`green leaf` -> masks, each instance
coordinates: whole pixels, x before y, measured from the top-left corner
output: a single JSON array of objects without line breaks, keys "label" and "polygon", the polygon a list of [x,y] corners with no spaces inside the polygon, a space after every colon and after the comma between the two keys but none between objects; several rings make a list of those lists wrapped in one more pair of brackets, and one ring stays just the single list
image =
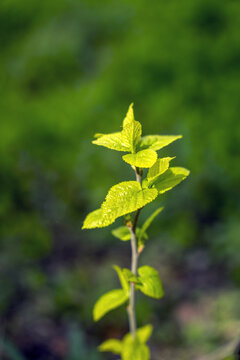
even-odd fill
[{"label": "green leaf", "polygon": [[82,229],[88,229],[100,227],[104,227],[109,225],[112,223],[112,219],[109,217],[103,216],[102,209],[98,209],[89,213],[85,219],[84,222]]},{"label": "green leaf", "polygon": [[104,342],[98,347],[99,351],[104,352],[111,352],[115,354],[121,354],[121,352],[122,344],[120,340],[114,339],[109,339]]},{"label": "green leaf", "polygon": [[124,127],[128,124],[134,121],[135,120],[134,118],[133,105],[135,104],[131,103],[130,105],[127,113],[126,116],[123,121],[123,127]]},{"label": "green leaf", "polygon": [[[127,226],[121,226],[113,230],[112,231],[112,235],[119,239],[123,241],[127,241],[131,239],[131,235]],[[136,229],[136,235],[138,238],[141,231],[141,230],[138,226]],[[145,239],[147,240],[148,238],[147,234],[145,233],[144,232],[141,236]]]},{"label": "green leaf", "polygon": [[147,185],[149,186],[162,174],[169,168],[169,164],[171,160],[175,158],[176,157],[166,157],[164,158],[158,159],[154,164],[149,170],[147,176]]},{"label": "green leaf", "polygon": [[124,271],[124,270],[119,267],[120,266],[114,265],[113,267],[117,273],[119,277],[119,279],[123,289],[127,292],[129,291],[129,283],[127,274]]},{"label": "green leaf", "polygon": [[149,168],[153,166],[157,159],[157,154],[154,150],[150,149],[145,149],[133,154],[129,154],[125,155],[122,157],[124,161],[131,165],[142,168]]},{"label": "green leaf", "polygon": [[150,358],[150,352],[147,346],[139,341],[138,337],[135,338],[137,339],[133,339],[131,335],[128,334],[128,335],[124,337],[123,341],[122,352],[121,350],[122,360],[149,360]]},{"label": "green leaf", "polygon": [[118,184],[112,187],[107,194],[105,202],[101,206],[104,216],[112,219],[111,222],[114,222],[115,219],[119,217],[132,212],[144,206],[155,199],[157,195],[156,193],[156,189],[142,189],[140,184],[136,181],[126,181]]},{"label": "green leaf", "polygon": [[112,187],[107,194],[106,199],[101,206],[101,209],[96,210],[92,212],[87,216],[85,220],[82,228],[89,228],[104,227],[109,225],[114,222],[116,218],[132,212],[144,206],[148,203],[154,200],[158,196],[158,192],[155,188],[149,189],[142,189],[140,184],[136,181],[126,181],[118,184]]},{"label": "green leaf", "polygon": [[153,328],[151,324],[147,324],[149,325],[146,325],[138,329],[137,330],[137,336],[140,342],[142,343],[146,343],[150,337],[152,333]]},{"label": "green leaf", "polygon": [[125,268],[123,270],[124,274],[128,280],[128,282],[133,282],[137,284],[140,284],[139,277],[133,274],[129,269]]},{"label": "green leaf", "polygon": [[125,303],[128,299],[129,295],[125,290],[121,289],[117,289],[109,292],[100,297],[98,301],[96,303],[93,310],[93,315],[94,321],[97,321],[110,311],[120,306]]},{"label": "green leaf", "polygon": [[147,219],[142,226],[139,233],[138,238],[139,245],[143,245],[144,241],[143,240],[145,239],[144,235],[151,224],[155,218],[163,209],[163,207],[159,207],[161,208],[156,209]]},{"label": "green leaf", "polygon": [[169,190],[170,190],[181,182],[188,176],[190,172],[186,169],[181,167],[170,167],[169,169],[160,176],[157,179],[153,184],[153,185],[159,192],[159,194],[161,194]]},{"label": "green leaf", "polygon": [[142,129],[140,122],[134,120],[124,125],[123,129],[121,133],[122,140],[123,142],[132,153],[134,153],[137,145],[141,137]]},{"label": "green leaf", "polygon": [[146,295],[154,298],[159,299],[163,297],[164,293],[161,280],[159,276],[158,271],[153,268],[149,266],[143,266],[138,269],[139,276],[140,282],[141,280],[141,285],[136,285],[137,290],[138,289]]},{"label": "green leaf", "polygon": [[131,235],[127,226],[121,226],[113,230],[112,231],[112,235],[119,239],[123,241],[127,241],[130,240],[131,236]]},{"label": "green leaf", "polygon": [[128,145],[125,144],[123,139],[122,136],[122,132],[117,132],[115,133],[107,134],[103,135],[99,134],[95,134],[99,137],[97,139],[92,141],[92,143],[97,145],[106,147],[113,150],[122,151],[131,151],[128,149],[130,149]]},{"label": "green leaf", "polygon": [[182,135],[171,136],[165,135],[164,136],[160,135],[148,135],[143,137],[142,137],[139,144],[139,148],[141,149],[145,149],[149,148],[155,150],[155,151],[159,150],[164,147],[168,145],[178,139],[182,138]]}]

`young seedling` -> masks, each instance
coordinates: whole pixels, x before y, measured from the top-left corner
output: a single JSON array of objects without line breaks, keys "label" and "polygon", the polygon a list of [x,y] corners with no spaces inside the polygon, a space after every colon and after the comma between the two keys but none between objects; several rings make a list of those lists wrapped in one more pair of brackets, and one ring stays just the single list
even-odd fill
[{"label": "young seedling", "polygon": [[[139,291],[152,298],[160,299],[164,294],[162,283],[157,270],[150,266],[146,265],[138,268],[138,258],[143,249],[148,238],[147,231],[154,218],[162,211],[162,207],[158,208],[144,223],[141,227],[137,226],[140,212],[146,205],[154,200],[160,195],[176,186],[189,175],[189,171],[181,167],[171,167],[170,162],[175,158],[171,157],[158,158],[157,151],[183,136],[172,136],[152,135],[142,136],[142,125],[134,119],[133,104],[131,104],[124,119],[121,131],[109,134],[96,134],[93,143],[110,149],[128,153],[122,156],[123,160],[131,166],[136,176],[136,181],[125,181],[113,186],[108,192],[105,199],[100,208],[88,214],[83,225],[83,229],[99,228],[109,226],[118,218],[123,216],[125,225],[119,227],[111,232],[115,237],[123,241],[131,241],[131,270],[114,266],[119,278],[122,288],[113,290],[101,296],[94,306],[93,317],[96,322],[110,311],[125,304],[127,308],[130,332],[124,336],[123,340],[111,339],[107,340],[98,347],[100,351],[108,351],[120,355],[122,360],[150,360],[150,351],[146,344],[152,332],[152,328],[150,324],[137,329],[135,309],[135,292]],[[148,169],[144,178],[143,179],[144,169]]]}]

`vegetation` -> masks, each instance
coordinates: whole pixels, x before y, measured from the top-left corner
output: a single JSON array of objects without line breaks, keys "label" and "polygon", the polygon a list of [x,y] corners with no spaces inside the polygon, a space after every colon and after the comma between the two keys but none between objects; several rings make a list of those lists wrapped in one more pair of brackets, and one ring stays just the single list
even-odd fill
[{"label": "vegetation", "polygon": [[[130,164],[136,175],[136,181],[127,181],[119,183],[111,188],[100,208],[90,213],[86,218],[83,225],[83,229],[89,229],[109,226],[119,217],[124,216],[125,225],[112,230],[113,235],[123,241],[130,240],[132,253],[131,264],[131,270],[127,268],[123,269],[115,265],[114,268],[118,274],[122,289],[113,290],[103,295],[94,306],[93,315],[95,321],[99,320],[108,312],[122,305],[127,304],[130,333],[125,336],[122,341],[114,339],[108,339],[99,347],[100,351],[110,351],[121,356],[123,360],[150,360],[150,353],[146,344],[152,332],[152,325],[147,325],[137,330],[135,307],[135,291],[139,290],[146,295],[159,300],[164,294],[162,283],[157,270],[147,265],[138,268],[138,258],[143,250],[148,239],[147,230],[156,216],[161,212],[163,208],[159,208],[146,220],[142,226],[138,228],[138,220],[140,212],[147,204],[155,200],[158,196],[170,190],[181,182],[189,175],[189,171],[183,168],[170,166],[170,162],[174,159],[170,157],[158,158],[157,151],[168,145],[182,136],[170,136],[152,135],[142,136],[142,124],[134,119],[133,104],[131,104],[124,120],[121,132],[117,132],[110,134],[96,134],[97,139],[92,143],[114,150],[130,153],[121,157],[126,163]],[[149,169],[144,179],[144,169]],[[131,215],[135,211],[133,218]]]},{"label": "vegetation", "polygon": [[100,201],[112,185],[127,180],[134,180],[125,161],[119,161],[119,153],[92,146],[88,140],[95,130],[110,133],[119,128],[119,115],[129,104],[129,98],[134,100],[138,116],[143,121],[145,134],[183,134],[184,141],[176,141],[161,150],[161,157],[173,157],[177,154],[177,164],[186,164],[191,170],[191,180],[157,198],[140,213],[139,220],[140,225],[159,207],[168,206],[151,225],[151,246],[146,246],[141,255],[142,264],[149,264],[158,270],[164,282],[165,295],[160,301],[147,299],[139,290],[137,295],[136,312],[139,328],[151,323],[154,329],[151,339],[151,354],[153,360],[164,359],[190,360],[217,351],[236,338],[240,328],[240,249],[239,234],[240,202],[239,181],[240,105],[239,101],[240,83],[239,1],[195,0],[153,1],[149,7],[144,0],[53,0],[49,1],[1,0],[0,5],[0,184],[0,336],[5,345],[0,350],[1,359],[14,359],[12,344],[28,360],[75,360],[84,359],[93,360],[111,359],[115,356],[96,351],[96,345],[109,338],[122,338],[127,331],[124,306],[106,315],[95,325],[92,320],[91,308],[95,299],[105,292],[119,287],[114,271],[110,271],[111,264],[117,264],[126,269],[129,265],[127,243],[115,239],[109,230],[123,225],[120,217],[112,225],[91,231],[81,231],[81,221],[87,213],[101,205]]}]

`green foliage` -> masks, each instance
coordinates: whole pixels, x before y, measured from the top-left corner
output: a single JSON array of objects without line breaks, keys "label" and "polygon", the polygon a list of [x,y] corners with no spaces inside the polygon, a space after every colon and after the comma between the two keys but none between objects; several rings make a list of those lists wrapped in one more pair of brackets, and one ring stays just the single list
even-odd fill
[{"label": "green foliage", "polygon": [[[112,234],[117,238],[123,241],[127,241],[131,239],[131,235],[127,226],[121,226],[117,228],[113,230],[112,229]],[[138,227],[136,229],[136,234],[137,238],[140,238],[146,240],[148,239],[148,236],[145,231],[141,231],[143,230]]]},{"label": "green foliage", "polygon": [[111,352],[115,354],[121,354],[122,345],[120,340],[113,339],[109,339],[104,342],[98,347],[99,351],[104,352]]},{"label": "green foliage", "polygon": [[135,211],[140,208],[144,206],[148,203],[152,201],[157,197],[158,193],[156,189],[142,189],[141,185],[136,181],[127,181],[118,184],[112,187],[107,194],[106,199],[101,206],[101,209],[96,210],[88,215],[84,222],[83,228],[92,228],[108,226],[116,220],[116,218]]},{"label": "green foliage", "polygon": [[148,136],[143,136],[139,144],[139,148],[142,149],[152,149],[156,151],[159,150],[175,141],[178,139],[182,138],[182,135],[171,136],[151,135],[146,135]]},{"label": "green foliage", "polygon": [[140,284],[137,284],[136,287],[138,289],[147,296],[159,299],[163,297],[164,293],[161,280],[157,271],[153,268],[149,266],[143,266],[138,269],[139,276],[140,275],[138,278],[140,280]]},{"label": "green foliage", "polygon": [[122,157],[124,161],[131,165],[142,168],[149,168],[153,166],[157,159],[157,154],[154,150],[150,149],[145,149],[133,154],[129,154],[125,155]]},{"label": "green foliage", "polygon": [[165,157],[167,158],[158,159],[154,164],[149,170],[147,174],[146,180],[146,184],[148,187],[152,185],[160,175],[161,175],[166,171],[168,170],[170,161],[175,158]]},{"label": "green foliage", "polygon": [[154,187],[158,190],[159,194],[161,194],[165,192],[170,190],[184,180],[189,174],[189,170],[185,169],[181,167],[172,167],[167,170],[167,171],[157,178],[157,179],[153,184]]},{"label": "green foliage", "polygon": [[113,339],[109,339],[104,342],[99,346],[99,350],[103,352],[111,352],[115,354],[121,354],[123,360],[129,360],[133,359],[142,360],[150,360],[150,353],[146,343],[150,337],[152,333],[152,325],[146,325],[146,326],[139,328],[136,333],[136,337],[137,338],[133,339],[131,333],[125,335],[122,341]]},{"label": "green foliage", "polygon": [[110,311],[122,305],[127,301],[129,297],[129,293],[121,289],[118,289],[110,291],[109,292],[101,296],[97,302],[96,303],[93,310],[93,315],[94,321],[97,321]]},{"label": "green foliage", "polygon": [[[158,158],[157,151],[181,137],[182,136],[165,136],[153,135],[141,137],[142,133],[142,125],[134,119],[133,104],[131,104],[123,121],[123,128],[121,132],[109,134],[96,134],[93,143],[115,150],[130,152],[121,158],[132,167],[136,174],[136,181],[125,181],[113,186],[109,191],[100,208],[90,213],[84,221],[83,229],[88,229],[107,226],[113,223],[118,217],[125,216],[126,225],[115,229],[111,232],[115,237],[123,241],[131,240],[132,254],[135,258],[135,263],[132,259],[132,272],[128,269],[122,269],[118,266],[114,266],[120,281],[122,289],[113,290],[101,296],[94,306],[93,317],[96,322],[107,313],[129,301],[129,320],[130,324],[135,321],[133,316],[134,304],[132,290],[140,290],[143,294],[159,300],[164,294],[162,283],[157,270],[149,266],[142,266],[137,270],[136,265],[138,256],[144,247],[144,243],[148,238],[146,231],[158,214],[162,211],[163,207],[158,208],[144,223],[141,228],[137,227],[137,223],[139,212],[145,205],[151,202],[159,195],[171,189],[185,179],[189,174],[188,170],[178,167],[169,167],[169,163],[174,157]],[[152,332],[151,324],[125,336],[122,341],[110,339],[105,342],[99,347],[99,351],[109,351],[122,356],[122,360],[150,360],[150,352],[146,343]],[[143,168],[149,168],[147,175],[142,183]],[[137,210],[133,219],[130,215]],[[138,240],[138,253],[136,249]]]}]

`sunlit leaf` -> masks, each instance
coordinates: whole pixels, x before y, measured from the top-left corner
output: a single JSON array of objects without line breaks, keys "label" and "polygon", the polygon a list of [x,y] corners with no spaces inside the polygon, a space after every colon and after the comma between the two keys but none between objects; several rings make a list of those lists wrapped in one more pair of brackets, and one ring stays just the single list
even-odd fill
[{"label": "sunlit leaf", "polygon": [[137,336],[134,340],[131,335],[130,336],[126,336],[123,340],[123,344],[121,353],[122,357],[122,360],[149,360],[150,358],[150,352],[146,344],[140,342]]},{"label": "sunlit leaf", "polygon": [[137,290],[138,289],[146,295],[157,299],[163,297],[164,293],[161,280],[159,276],[158,271],[153,268],[149,266],[143,266],[138,269],[139,277],[141,283],[140,285],[136,285]]},{"label": "sunlit leaf", "polygon": [[160,135],[148,135],[142,137],[138,145],[140,149],[145,149],[149,148],[155,150],[155,151],[159,150],[164,147],[168,145],[178,139],[182,138],[182,135],[171,136],[165,135],[164,136]]},{"label": "sunlit leaf", "polygon": [[153,328],[154,327],[150,324],[146,325],[138,329],[137,330],[137,334],[138,338],[141,343],[146,343],[151,336]]},{"label": "sunlit leaf", "polygon": [[101,208],[100,208],[89,213],[85,219],[84,222],[82,229],[88,229],[100,227],[104,227],[109,225],[112,223],[112,219],[111,217],[103,216],[103,213]]},{"label": "sunlit leaf", "polygon": [[120,306],[125,303],[128,299],[129,295],[125,290],[121,289],[117,289],[109,292],[101,296],[97,302],[96,303],[93,310],[93,315],[94,321],[97,321],[110,311]]},{"label": "sunlit leaf", "polygon": [[[131,148],[127,145],[129,144],[124,143],[121,132],[117,132],[115,133],[107,134],[100,136],[95,140],[92,141],[92,143],[97,145],[106,147],[113,150],[122,151],[130,151]],[[101,134],[96,134],[99,135]]]},{"label": "sunlit leaf", "polygon": [[119,266],[115,265],[113,267],[117,273],[119,277],[119,279],[123,289],[127,292],[129,291],[129,283],[127,274],[124,271],[124,269],[121,269]]},{"label": "sunlit leaf", "polygon": [[134,118],[133,105],[135,104],[131,103],[128,109],[128,111],[125,118],[124,117],[123,123],[123,127],[124,127],[129,123],[133,122],[135,120]]},{"label": "sunlit leaf", "polygon": [[169,169],[160,176],[157,179],[153,184],[153,185],[159,192],[161,194],[169,190],[170,190],[181,182],[188,176],[190,172],[186,169],[181,167],[170,167]]},{"label": "sunlit leaf", "polygon": [[137,145],[141,137],[142,129],[140,122],[134,120],[130,122],[129,121],[126,125],[125,124],[121,133],[121,137],[123,142],[129,150],[133,153],[134,153]]},{"label": "sunlit leaf", "polygon": [[107,194],[105,202],[101,206],[103,213],[107,218],[112,219],[112,223],[116,218],[132,212],[144,206],[148,203],[152,201],[157,197],[157,193],[156,189],[142,189],[140,184],[136,181],[126,181],[118,184],[112,187]]},{"label": "sunlit leaf", "polygon": [[174,157],[164,157],[166,158],[157,159],[157,160],[154,164],[149,170],[147,174],[147,179],[146,177],[147,185],[149,186],[161,175],[169,168],[169,164],[172,159],[174,159]]},{"label": "sunlit leaf", "polygon": [[133,154],[129,154],[125,155],[122,157],[124,161],[131,165],[142,168],[151,168],[156,161],[157,159],[157,154],[154,150],[150,149],[145,149]]},{"label": "sunlit leaf", "polygon": [[120,340],[114,339],[109,339],[105,341],[98,347],[99,351],[104,352],[111,352],[115,354],[121,354],[121,352],[122,344]]}]

